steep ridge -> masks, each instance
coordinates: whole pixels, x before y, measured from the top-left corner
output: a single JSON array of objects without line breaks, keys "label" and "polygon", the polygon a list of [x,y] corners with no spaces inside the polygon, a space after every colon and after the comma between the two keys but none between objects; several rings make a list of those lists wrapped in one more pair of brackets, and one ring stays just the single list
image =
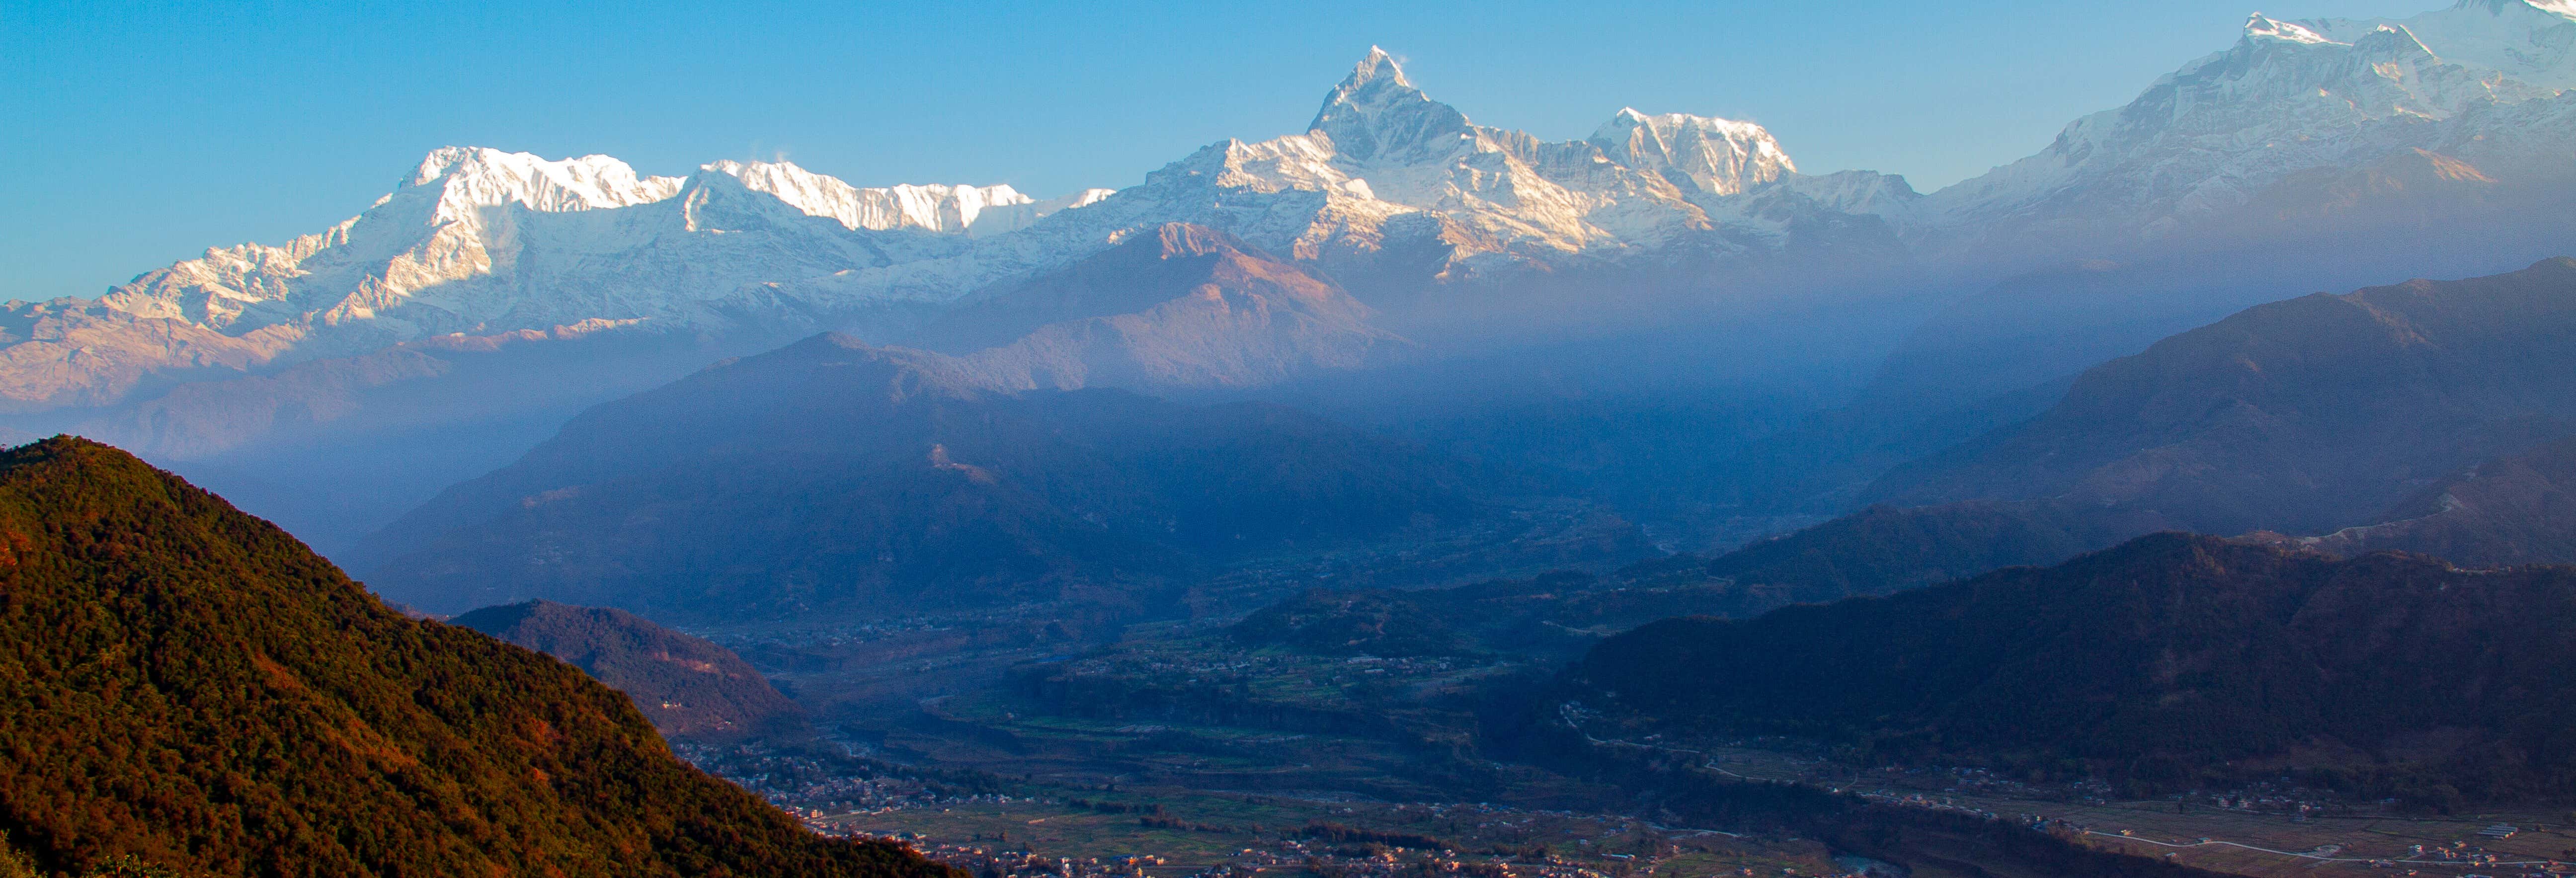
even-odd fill
[{"label": "steep ridge", "polygon": [[1472,474],[1463,464],[1287,409],[1251,403],[1188,407],[1115,391],[1005,393],[981,384],[956,359],[825,335],[764,355],[720,365],[664,388],[591,410],[514,465],[451,489],[378,535],[372,584],[398,599],[433,609],[537,598],[621,607],[665,619],[754,619],[811,611],[872,616],[1056,601],[1135,608],[1147,605],[1200,565],[1256,552],[1325,545],[1478,520],[1498,512],[1488,493],[1510,483]]},{"label": "steep ridge", "polygon": [[2298,545],[2347,557],[2388,549],[2439,556],[2460,565],[2488,567],[2541,563],[2576,564],[2576,439],[2561,439],[2528,451],[2487,461],[2425,487],[2369,523],[2294,541]]},{"label": "steep ridge", "polygon": [[2540,567],[2468,573],[2429,558],[2390,554],[2346,560],[2191,535],[2160,533],[2051,568],[2019,568],[1894,596],[1786,609],[1749,621],[1670,619],[1606,641],[1568,671],[1560,690],[1629,729],[1716,735],[1785,734],[1855,744],[1873,760],[1968,760],[2016,771],[2084,760],[2103,773],[2178,789],[2304,769],[2338,786],[2437,806],[2564,796],[2576,788],[2576,766],[2564,744],[2576,730],[2576,688],[2560,670],[2576,658],[2576,568]]},{"label": "steep ridge", "polygon": [[2424,480],[2437,479],[2477,462],[2566,434],[2576,411],[2576,385],[2565,370],[2543,366],[2576,357],[2567,327],[2576,320],[2576,260],[2557,258],[2511,274],[2450,282],[2418,281],[2338,295],[2318,294],[2254,308],[2085,372],[2056,406],[2029,422],[1998,430],[1951,451],[1896,469],[1869,490],[1874,499],[1913,506],[1976,499],[2060,498],[2153,511],[2200,532],[2316,532],[2354,524],[2363,510],[2386,509]]},{"label": "steep ridge", "polygon": [[129,856],[188,874],[301,876],[514,874],[946,876],[949,872],[891,844],[824,840],[750,794],[680,763],[625,698],[562,664],[471,631],[395,614],[284,533],[113,448],[62,437],[0,453],[0,526],[7,547],[0,582],[0,741],[0,831],[46,870],[78,871]]},{"label": "steep ridge", "polygon": [[1971,501],[1927,507],[1901,508],[1878,506],[1734,550],[1709,562],[1708,573],[1750,587],[1766,587],[1780,593],[1780,603],[1823,603],[1854,596],[1877,595],[1972,576],[2004,567],[2051,564],[2141,535],[2171,528],[2171,524],[2152,510],[2124,509],[2055,501]]},{"label": "steep ridge", "polygon": [[711,642],[662,627],[627,612],[611,608],[577,607],[545,601],[482,608],[450,619],[449,624],[469,628],[570,663],[601,682],[628,695],[663,736],[705,743],[728,743],[760,737],[793,737],[811,733],[804,710],[779,692],[741,657]]}]

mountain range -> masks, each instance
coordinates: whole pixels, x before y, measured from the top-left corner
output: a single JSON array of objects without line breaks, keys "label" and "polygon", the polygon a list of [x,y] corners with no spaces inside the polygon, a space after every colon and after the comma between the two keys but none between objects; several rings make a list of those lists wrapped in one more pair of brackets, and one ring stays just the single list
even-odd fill
[{"label": "mountain range", "polygon": [[[1759,124],[1622,109],[1585,140],[1558,142],[1480,125],[1416,88],[1390,54],[1375,49],[1331,92],[1302,135],[1215,144],[1157,171],[1139,186],[1037,202],[1006,187],[917,186],[865,189],[785,163],[714,162],[686,178],[645,176],[605,155],[560,160],[461,146],[434,151],[373,207],[334,228],[278,246],[239,245],[144,274],[86,306],[74,299],[17,306],[16,364],[7,396],[22,408],[113,403],[156,372],[250,367],[364,353],[423,338],[612,325],[718,332],[779,322],[890,333],[906,308],[934,308],[1020,276],[1066,266],[1139,231],[1178,221],[1209,226],[1384,294],[1374,280],[1443,283],[1537,266],[1553,272],[1632,259],[1720,259],[1808,248],[2028,237],[2047,229],[2079,230],[2092,242],[2163,236],[2221,213],[2261,203],[2295,175],[2430,154],[2452,179],[2528,184],[2565,171],[2576,67],[2564,48],[2576,25],[2566,12],[2517,0],[2475,0],[2404,21],[2249,21],[2239,45],[2167,75],[2129,106],[2076,121],[2044,152],[1928,196],[1869,171],[1807,176]],[[153,344],[103,344],[150,334]]]},{"label": "mountain range", "polygon": [[[2391,273],[2474,273],[2576,248],[2562,223],[2505,220],[2563,211],[2570,190],[2570,13],[2524,0],[2475,0],[2401,21],[2251,19],[2237,45],[2165,76],[2127,106],[2076,121],[2044,152],[1929,195],[1877,172],[1804,173],[1769,130],[1750,122],[1622,108],[1585,138],[1559,141],[1482,125],[1422,92],[1390,54],[1371,50],[1294,135],[1211,144],[1128,187],[1039,200],[1002,186],[860,187],[783,162],[712,162],[683,177],[651,176],[604,155],[555,160],[485,148],[440,148],[411,168],[385,198],[341,224],[288,242],[217,248],[86,298],[11,305],[0,318],[0,389],[8,426],[36,435],[66,429],[136,448],[290,523],[335,552],[447,485],[505,463],[581,409],[824,330],[975,356],[1022,385],[1238,393],[1440,358],[1640,356],[1633,366],[1713,382],[1776,381],[1823,400],[1893,347],[1917,365],[1888,373],[1884,395],[1926,401],[1907,389],[1929,379],[1962,404],[2074,371],[2157,337],[2292,290],[2354,286]],[[2118,261],[2130,300],[2088,317],[1973,293],[1999,281],[2085,259]],[[1218,300],[1106,291],[1137,264],[1138,240],[1239,251]],[[1620,393],[1618,371],[1579,378],[1582,393]]]}]

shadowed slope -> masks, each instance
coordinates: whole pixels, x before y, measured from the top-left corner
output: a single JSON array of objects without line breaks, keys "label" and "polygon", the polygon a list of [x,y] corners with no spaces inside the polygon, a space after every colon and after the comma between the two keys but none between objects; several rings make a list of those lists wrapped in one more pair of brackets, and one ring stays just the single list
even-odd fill
[{"label": "shadowed slope", "polygon": [[2348,528],[2298,542],[2316,549],[2346,556],[2391,549],[2435,555],[2463,565],[2494,566],[2539,563],[2576,563],[2576,438],[2556,441],[2524,453],[2491,460],[2433,484],[2389,510],[2377,524]]},{"label": "shadowed slope", "polygon": [[2339,781],[2442,803],[2437,784],[2482,799],[2576,794],[2576,678],[2576,568],[2535,567],[2480,574],[2414,555],[2380,554],[2347,561],[2215,538],[2156,534],[2049,568],[2017,568],[1892,596],[1784,609],[1750,621],[1671,619],[1605,641],[1567,673],[1567,693],[1642,728],[1782,733],[1858,744],[1883,759],[1960,759],[2045,768],[2064,758],[2088,759],[2113,773],[2178,784],[2235,771],[2276,771],[2285,764],[2342,772]]},{"label": "shadowed slope", "polygon": [[943,355],[874,347],[830,334],[713,368],[667,387],[592,409],[516,464],[451,489],[377,536],[375,585],[398,600],[439,610],[534,598],[617,606],[668,620],[741,621],[819,612],[876,617],[1064,601],[1116,608],[1166,606],[1182,580],[1209,564],[1251,553],[1372,539],[1413,528],[1477,520],[1495,511],[1461,463],[1286,408],[1251,404],[1185,406],[1112,390],[997,392],[984,388]]},{"label": "shadowed slope", "polygon": [[810,734],[804,710],[784,696],[737,654],[706,640],[664,628],[623,610],[535,602],[482,608],[448,621],[566,661],[629,697],[665,736],[711,742],[729,742],[749,737]]},{"label": "shadowed slope", "polygon": [[1875,498],[1904,504],[2057,497],[2152,510],[2194,530],[2227,534],[2259,529],[2309,533],[2352,524],[2360,514],[2388,507],[2425,481],[2566,433],[2576,417],[2576,289],[2576,260],[2560,258],[2511,274],[2451,282],[2417,281],[2342,295],[2319,294],[2253,308],[2086,372],[2048,413],[1889,473],[1868,492]]}]

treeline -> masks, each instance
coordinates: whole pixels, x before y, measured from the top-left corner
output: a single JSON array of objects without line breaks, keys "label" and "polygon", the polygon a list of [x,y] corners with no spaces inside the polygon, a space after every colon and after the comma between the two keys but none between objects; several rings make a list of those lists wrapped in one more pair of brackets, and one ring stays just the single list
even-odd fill
[{"label": "treeline", "polygon": [[1297,831],[1298,837],[1337,844],[1378,844],[1395,847],[1437,851],[1456,849],[1456,844],[1435,837],[1409,833],[1369,830],[1326,821],[1312,821]]},{"label": "treeline", "polygon": [[1142,814],[1158,817],[1168,817],[1168,811],[1162,804],[1128,803],[1078,798],[1066,800],[1070,806],[1107,814]]}]

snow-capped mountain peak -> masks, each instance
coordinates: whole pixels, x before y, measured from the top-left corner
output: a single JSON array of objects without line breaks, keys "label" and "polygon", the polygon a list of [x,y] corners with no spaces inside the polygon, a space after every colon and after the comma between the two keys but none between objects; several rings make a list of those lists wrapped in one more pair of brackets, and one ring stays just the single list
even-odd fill
[{"label": "snow-capped mountain peak", "polygon": [[2401,27],[2444,61],[2499,74],[2516,82],[2552,92],[2576,88],[2576,0],[2462,0],[2454,6],[2405,19],[2323,19],[2300,21],[2298,25],[2331,40],[2356,44],[2380,27]]},{"label": "snow-capped mountain peak", "polygon": [[551,161],[529,153],[511,153],[489,148],[450,146],[431,151],[388,201],[403,195],[403,190],[436,189],[431,222],[471,220],[478,210],[515,204],[538,212],[561,212],[628,206],[664,200],[678,193],[684,181],[675,177],[640,177],[628,163],[601,154]]},{"label": "snow-capped mountain peak", "polygon": [[2247,38],[2280,40],[2297,43],[2325,43],[2333,41],[2301,25],[2272,19],[2258,12],[2250,17],[2244,29]]},{"label": "snow-capped mountain peak", "polygon": [[2469,0],[2407,19],[2284,21],[2254,14],[2237,45],[2166,75],[2126,107],[2079,119],[2045,152],[1931,195],[1927,206],[1950,222],[2020,222],[2014,217],[2049,212],[2060,234],[2160,237],[2205,214],[2237,208],[2291,174],[2315,168],[2356,167],[2409,150],[2430,150],[2473,162],[2520,139],[2491,139],[2485,125],[2507,134],[2521,126],[2496,111],[2516,106],[2515,114],[2548,114],[2555,105],[2545,100],[2576,84],[2576,22],[2557,10],[2576,7],[2576,0]]},{"label": "snow-capped mountain peak", "polygon": [[1686,184],[1707,195],[1734,195],[1797,172],[1796,166],[1769,131],[1755,123],[1682,114],[1647,115],[1625,107],[1587,140],[1613,161],[1631,168],[1656,171],[1678,185]]},{"label": "snow-capped mountain peak", "polygon": [[2454,11],[2481,11],[2498,16],[2517,13],[2527,9],[2540,11],[2576,21],[2576,0],[2461,0],[2454,7]]},{"label": "snow-capped mountain peak", "polygon": [[1330,93],[1309,126],[1309,131],[1326,135],[1338,156],[1356,162],[1413,160],[1454,149],[1454,143],[1474,137],[1467,117],[1449,105],[1430,99],[1409,81],[1396,58],[1374,45],[1353,71]]},{"label": "snow-capped mountain peak", "polygon": [[[1583,141],[1549,142],[1523,132],[1481,126],[1417,88],[1397,57],[1375,46],[1329,91],[1306,131],[1260,141],[1224,140],[1149,174],[1139,186],[1038,201],[1008,186],[909,185],[865,188],[785,162],[712,162],[687,179],[647,176],[605,155],[560,159],[463,146],[432,151],[393,192],[356,218],[280,245],[224,248],[142,275],[79,308],[129,351],[123,365],[67,367],[29,352],[15,392],[0,369],[0,400],[112,402],[160,369],[237,368],[372,350],[433,335],[541,330],[596,320],[678,329],[799,326],[939,308],[999,284],[1068,266],[1135,233],[1182,221],[1236,236],[1262,249],[1408,296],[1428,285],[1560,275],[1636,261],[1671,276],[1802,252],[2054,259],[2152,242],[2261,200],[2294,175],[2368,167],[2391,156],[2422,155],[2507,181],[2518,166],[2561,175],[2576,122],[2576,74],[2576,0],[2467,0],[2405,20],[2247,18],[2242,40],[2159,79],[2128,105],[2075,120],[2046,151],[1934,194],[1918,194],[1900,178],[1861,171],[1806,177],[1768,130],[1752,122],[1623,108]],[[188,349],[167,341],[174,326],[199,336]]]}]

